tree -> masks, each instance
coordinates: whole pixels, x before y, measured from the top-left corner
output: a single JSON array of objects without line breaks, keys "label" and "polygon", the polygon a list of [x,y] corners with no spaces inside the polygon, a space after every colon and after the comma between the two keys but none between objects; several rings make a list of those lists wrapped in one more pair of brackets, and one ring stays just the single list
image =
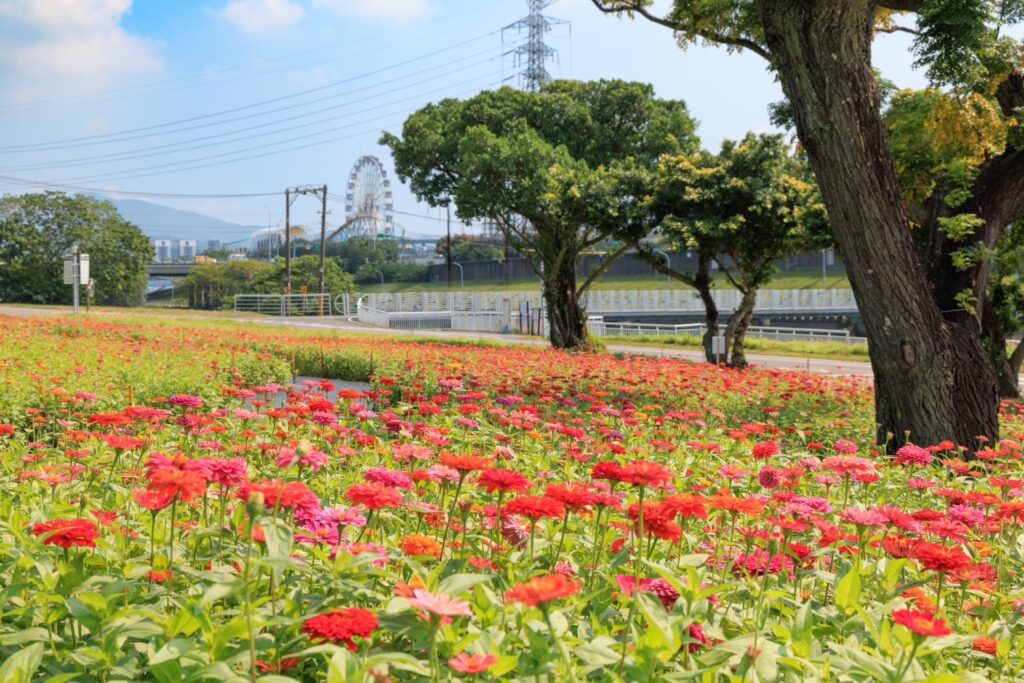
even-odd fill
[{"label": "tree", "polygon": [[190,308],[220,309],[230,305],[233,295],[243,293],[257,293],[257,285],[281,269],[274,264],[253,260],[228,261],[230,262],[195,266],[177,287],[187,296]]},{"label": "tree", "polygon": [[339,258],[342,266],[346,272],[355,274],[362,267],[367,264],[379,265],[379,264],[398,261],[400,252],[398,243],[392,239],[378,239],[374,237],[352,237],[343,241],[337,242],[328,242],[326,255]]},{"label": "tree", "polygon": [[989,292],[989,305],[984,308],[982,321],[986,346],[995,366],[999,385],[999,395],[1007,399],[1020,397],[1019,377],[1024,359],[1024,343],[1018,343],[1011,353],[1006,342],[1010,335],[1024,331],[1024,223],[1018,222],[1011,225],[1005,232],[996,248]]},{"label": "tree", "polygon": [[[486,242],[477,236],[469,234],[456,234],[451,237],[451,259],[455,262],[470,262],[475,261],[498,260],[503,257],[503,249],[495,244]],[[448,256],[448,236],[443,236],[438,240],[435,250],[437,254]]]},{"label": "tree", "polygon": [[63,260],[72,245],[78,243],[80,252],[90,255],[90,275],[96,281],[95,301],[100,304],[121,306],[140,305],[144,300],[147,278],[147,267],[153,258],[153,246],[137,227],[124,220],[110,202],[87,196],[48,192],[4,197],[0,201],[0,297],[8,301],[36,303],[71,303],[72,288],[63,284]]},{"label": "tree", "polygon": [[552,344],[563,349],[586,345],[585,316],[581,299],[594,280],[625,251],[625,246],[609,256],[602,268],[578,284],[576,270],[579,256],[605,237],[587,221],[588,211],[579,209],[579,202],[563,200],[584,192],[584,186],[601,187],[603,168],[628,163],[652,168],[663,154],[692,151],[696,148],[695,125],[682,102],[655,99],[651,86],[619,81],[578,82],[560,81],[545,85],[537,94],[504,88],[462,101],[450,99],[422,108],[405,121],[401,138],[386,133],[380,141],[392,149],[399,178],[410,183],[413,193],[433,206],[455,204],[458,217],[466,221],[478,219],[494,221],[511,245],[526,258],[541,279]]},{"label": "tree", "polygon": [[917,13],[915,55],[954,108],[965,116],[983,102],[1001,119],[1016,122],[1024,96],[1019,43],[1000,34],[1002,25],[1022,19],[1022,3],[967,0],[732,0],[728,2],[675,1],[667,16],[653,14],[646,0],[591,0],[602,11],[640,16],[672,29],[681,45],[709,42],[763,56],[781,82],[801,142],[817,178],[869,338],[875,382],[878,440],[893,448],[909,440],[927,444],[947,439],[972,448],[979,437],[998,438],[997,376],[984,348],[981,323],[989,302],[990,255],[1006,227],[1024,215],[1024,156],[1019,133],[1007,135],[1004,145],[987,149],[968,166],[946,169],[959,175],[941,177],[921,204],[931,209],[918,224],[907,207],[881,110],[881,98],[870,58],[874,30],[896,30],[894,12]]},{"label": "tree", "polygon": [[[302,292],[319,293],[319,275],[320,261],[318,255],[303,255],[292,260],[292,292],[297,294]],[[271,270],[260,271],[259,276],[253,283],[253,293],[283,293],[286,282],[284,260],[279,258],[275,262]],[[334,294],[353,291],[352,276],[344,272],[336,259],[325,259],[325,291]]]},{"label": "tree", "polygon": [[[791,156],[781,135],[750,135],[738,142],[725,141],[718,156],[704,152],[693,157],[667,157],[662,163],[654,202],[658,216],[663,214],[662,235],[675,248],[697,251],[699,267],[693,281],[705,302],[712,301],[707,271],[711,260],[742,295],[741,303],[730,319],[725,335],[730,366],[745,367],[744,340],[753,316],[758,291],[775,275],[777,262],[803,250],[827,248],[831,242],[828,220],[811,172],[802,158]],[[717,310],[709,312],[708,335],[717,334]]]}]

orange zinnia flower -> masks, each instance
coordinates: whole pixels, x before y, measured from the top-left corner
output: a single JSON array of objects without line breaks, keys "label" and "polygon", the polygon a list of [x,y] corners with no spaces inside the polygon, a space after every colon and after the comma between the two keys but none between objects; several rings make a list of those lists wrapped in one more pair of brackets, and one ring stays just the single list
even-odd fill
[{"label": "orange zinnia flower", "polygon": [[582,588],[581,584],[574,581],[561,574],[551,574],[545,576],[537,577],[527,582],[518,585],[506,593],[506,599],[530,606],[542,605],[552,601],[569,597],[576,594]]}]

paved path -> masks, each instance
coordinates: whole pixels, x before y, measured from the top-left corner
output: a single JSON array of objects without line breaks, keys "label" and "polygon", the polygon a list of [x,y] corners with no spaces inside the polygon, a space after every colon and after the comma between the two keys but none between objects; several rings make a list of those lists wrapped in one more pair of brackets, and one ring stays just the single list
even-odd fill
[{"label": "paved path", "polygon": [[[338,316],[328,317],[281,318],[279,317],[228,317],[216,319],[260,324],[269,326],[342,332],[346,333],[426,337],[435,337],[439,339],[470,339],[509,344],[547,346],[547,341],[539,338],[491,333],[442,330],[412,330],[377,328]],[[871,368],[868,362],[838,361],[819,358],[805,358],[756,354],[746,354],[749,361],[753,366],[774,369],[802,370],[818,374],[871,377]],[[698,350],[623,343],[607,343],[607,352],[678,358],[699,362],[703,361],[703,352]],[[69,309],[39,308],[0,305],[0,315],[24,316],[69,314]],[[114,312],[107,309],[102,311],[94,311],[88,315],[128,317],[139,313],[125,312]],[[190,320],[203,319],[193,314],[184,316],[161,311],[160,316],[173,319]]]}]

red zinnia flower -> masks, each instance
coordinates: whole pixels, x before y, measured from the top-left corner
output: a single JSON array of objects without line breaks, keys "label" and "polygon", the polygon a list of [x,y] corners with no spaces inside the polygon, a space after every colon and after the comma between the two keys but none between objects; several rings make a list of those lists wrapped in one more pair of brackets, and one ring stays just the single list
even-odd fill
[{"label": "red zinnia flower", "polygon": [[66,549],[73,546],[82,547],[96,547],[95,540],[101,536],[96,525],[90,520],[79,518],[73,519],[58,519],[33,525],[32,533],[36,536],[44,536],[43,543],[47,545],[55,545]]},{"label": "red zinnia flower", "polygon": [[673,477],[672,471],[658,463],[647,461],[637,461],[625,466],[621,469],[621,480],[628,483],[639,486],[655,485],[659,486],[671,481]]},{"label": "red zinnia flower", "polygon": [[367,483],[363,484],[357,484],[348,489],[344,495],[346,499],[352,503],[361,505],[371,510],[389,507],[400,507],[404,501],[402,495],[394,488],[379,483]]},{"label": "red zinnia flower", "polygon": [[135,502],[145,509],[155,512],[166,508],[173,502],[175,494],[166,490],[147,490],[142,489],[134,491],[133,496]]},{"label": "red zinnia flower", "polygon": [[939,619],[927,613],[917,612],[910,610],[897,610],[892,613],[895,623],[905,626],[915,634],[923,636],[942,636],[954,633],[946,624],[943,619]]},{"label": "red zinnia flower", "polygon": [[560,501],[552,498],[532,496],[521,496],[509,502],[505,509],[505,513],[522,515],[534,521],[547,517],[552,518],[560,518],[564,516],[565,512],[564,504]]},{"label": "red zinnia flower", "polygon": [[161,469],[151,472],[149,490],[163,493],[172,497],[177,496],[184,502],[188,502],[202,495],[206,488],[207,483],[204,477],[197,472],[177,469]]},{"label": "red zinnia flower", "polygon": [[914,548],[912,557],[927,569],[941,573],[963,570],[972,564],[972,559],[957,547],[948,547],[933,543],[925,542],[920,542]]},{"label": "red zinnia flower", "polygon": [[336,643],[343,643],[354,653],[357,649],[354,638],[368,638],[379,628],[379,622],[376,616],[368,610],[357,608],[344,608],[310,618],[303,624],[302,631],[315,640]]},{"label": "red zinnia flower", "polygon": [[518,585],[506,593],[506,599],[524,604],[531,607],[544,604],[552,601],[569,597],[576,594],[582,588],[581,584],[571,580],[562,574],[552,574],[538,577]]},{"label": "red zinnia flower", "polygon": [[265,509],[269,509],[284,508],[282,509],[316,507],[319,503],[318,497],[304,484],[300,482],[287,482],[276,480],[266,480],[266,481],[246,483],[239,489],[238,497],[243,501],[248,500],[252,493],[259,493],[263,495]]},{"label": "red zinnia flower", "polygon": [[503,491],[525,492],[531,487],[531,483],[526,477],[519,473],[509,470],[491,468],[482,471],[476,483],[492,494],[495,491]]}]

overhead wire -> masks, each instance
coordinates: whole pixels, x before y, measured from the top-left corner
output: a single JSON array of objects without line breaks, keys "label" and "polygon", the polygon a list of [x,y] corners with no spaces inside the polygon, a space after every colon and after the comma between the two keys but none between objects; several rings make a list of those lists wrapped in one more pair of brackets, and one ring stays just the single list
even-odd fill
[{"label": "overhead wire", "polygon": [[[19,145],[0,147],[0,153],[6,154],[19,152],[44,151],[88,144],[107,144],[112,142],[111,138],[119,138],[135,133],[164,129],[253,109],[326,90],[415,63],[436,55],[450,51],[495,35],[497,31],[487,33],[408,59],[353,76],[341,79],[319,86],[235,107],[167,122],[128,129],[116,132]],[[294,107],[303,105],[290,105]]]}]

